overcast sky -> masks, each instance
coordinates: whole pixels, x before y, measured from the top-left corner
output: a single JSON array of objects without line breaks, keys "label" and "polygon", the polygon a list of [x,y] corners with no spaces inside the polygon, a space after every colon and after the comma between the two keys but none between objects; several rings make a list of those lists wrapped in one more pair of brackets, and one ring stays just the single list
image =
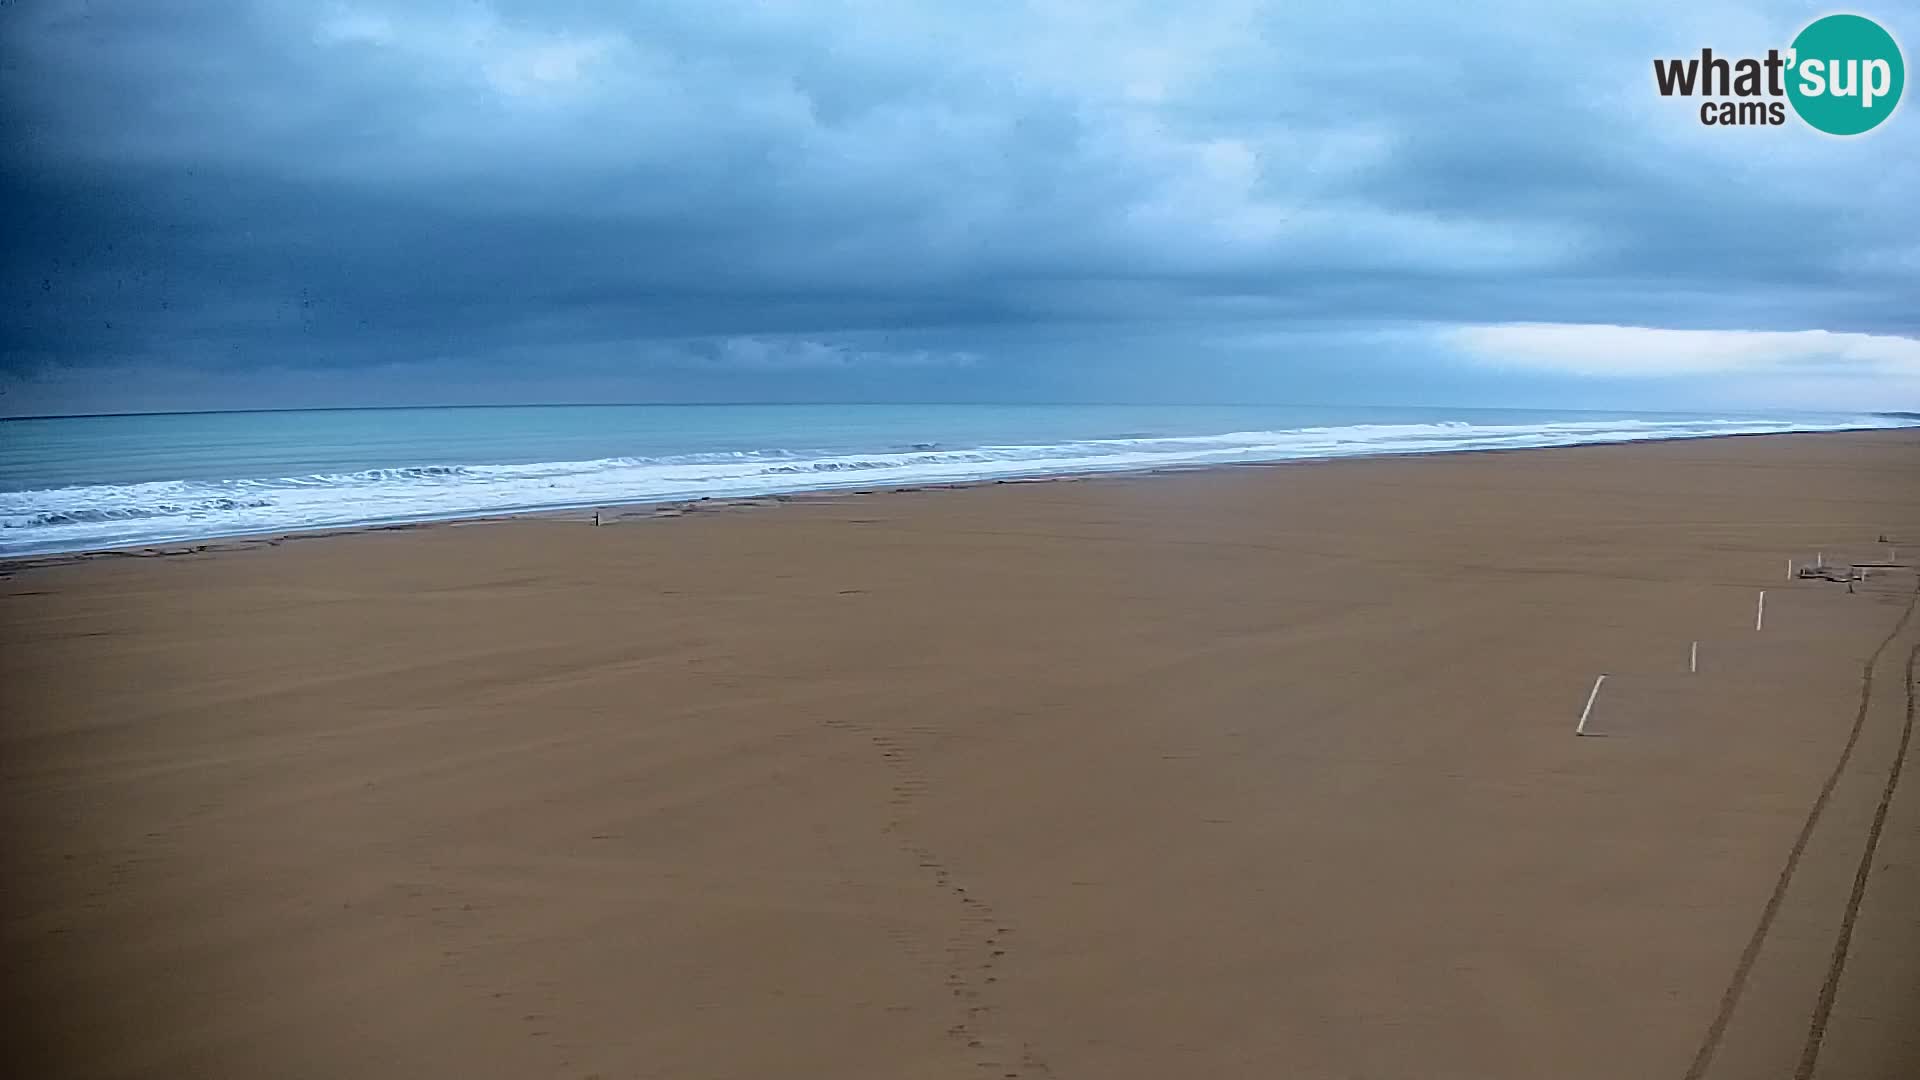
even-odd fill
[{"label": "overcast sky", "polygon": [[[1653,92],[1652,58],[1781,48],[1826,4],[1593,3],[1582,10],[1534,3],[1452,4],[964,3],[672,0],[257,1],[19,0],[0,8],[4,321],[0,413],[518,401],[1230,401],[1646,407],[1920,408],[1920,122],[1911,103],[1870,135],[1834,139],[1802,126],[1703,128],[1694,104]],[[1909,43],[1920,39],[1920,8],[1882,2],[1860,9]]]}]

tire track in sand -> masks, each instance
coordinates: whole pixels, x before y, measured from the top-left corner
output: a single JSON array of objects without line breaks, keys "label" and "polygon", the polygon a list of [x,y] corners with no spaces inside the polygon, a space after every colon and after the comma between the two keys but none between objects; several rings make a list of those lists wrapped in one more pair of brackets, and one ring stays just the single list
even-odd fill
[{"label": "tire track in sand", "polygon": [[1682,1080],[1703,1080],[1730,1023],[1761,950],[1784,901],[1803,854],[1855,750],[1869,714],[1875,671],[1883,654],[1906,628],[1920,599],[1920,580],[1916,580],[1914,590],[1897,621],[1863,664],[1858,705],[1852,726],[1839,756],[1813,802],[1759,918],[1740,957],[1714,1017]]},{"label": "tire track in sand", "polygon": [[1827,975],[1812,1020],[1794,1080],[1812,1080],[1847,959],[1859,911],[1869,884],[1873,864],[1891,805],[1901,780],[1905,760],[1911,745],[1916,713],[1916,661],[1920,659],[1920,644],[1910,649],[1905,668],[1905,715],[1897,750],[1871,824],[1835,944]]}]

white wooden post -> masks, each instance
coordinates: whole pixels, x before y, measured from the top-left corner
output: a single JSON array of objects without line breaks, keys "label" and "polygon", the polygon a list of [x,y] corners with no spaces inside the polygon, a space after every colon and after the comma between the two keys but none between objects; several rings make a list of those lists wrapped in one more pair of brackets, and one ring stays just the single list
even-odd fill
[{"label": "white wooden post", "polygon": [[1575,733],[1578,737],[1586,735],[1584,728],[1601,686],[1607,676],[1606,674],[1602,674],[1597,677],[1577,724]]}]

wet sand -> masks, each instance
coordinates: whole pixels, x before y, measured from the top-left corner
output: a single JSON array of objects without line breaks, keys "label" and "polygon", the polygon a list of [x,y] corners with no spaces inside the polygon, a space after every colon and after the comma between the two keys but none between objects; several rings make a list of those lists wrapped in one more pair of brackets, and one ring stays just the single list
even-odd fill
[{"label": "wet sand", "polygon": [[[16,568],[0,585],[0,806],[4,807],[5,1064],[15,1076],[873,1078],[1823,1078],[1920,1076],[1920,750],[1911,741],[1920,432],[1902,430],[1385,459],[800,499],[588,525],[577,515],[223,545],[195,554]],[[1787,558],[1900,563],[1856,584],[1786,579]],[[1572,732],[1596,675],[1605,672],[1589,739]]]}]

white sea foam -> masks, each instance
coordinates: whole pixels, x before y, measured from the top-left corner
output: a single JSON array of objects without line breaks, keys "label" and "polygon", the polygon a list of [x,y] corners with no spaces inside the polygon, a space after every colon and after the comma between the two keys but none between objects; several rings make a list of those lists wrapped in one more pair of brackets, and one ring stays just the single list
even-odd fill
[{"label": "white sea foam", "polygon": [[266,532],[459,517],[502,512],[797,491],[1226,463],[1551,446],[1740,434],[1889,427],[1911,422],[1868,415],[1819,421],[1740,419],[1608,419],[1512,425],[1448,423],[1358,425],[1173,437],[1100,439],[1040,445],[1008,445],[820,456],[773,450],[518,464],[429,465],[275,478],[168,481],[0,492],[0,556],[58,552]]}]

